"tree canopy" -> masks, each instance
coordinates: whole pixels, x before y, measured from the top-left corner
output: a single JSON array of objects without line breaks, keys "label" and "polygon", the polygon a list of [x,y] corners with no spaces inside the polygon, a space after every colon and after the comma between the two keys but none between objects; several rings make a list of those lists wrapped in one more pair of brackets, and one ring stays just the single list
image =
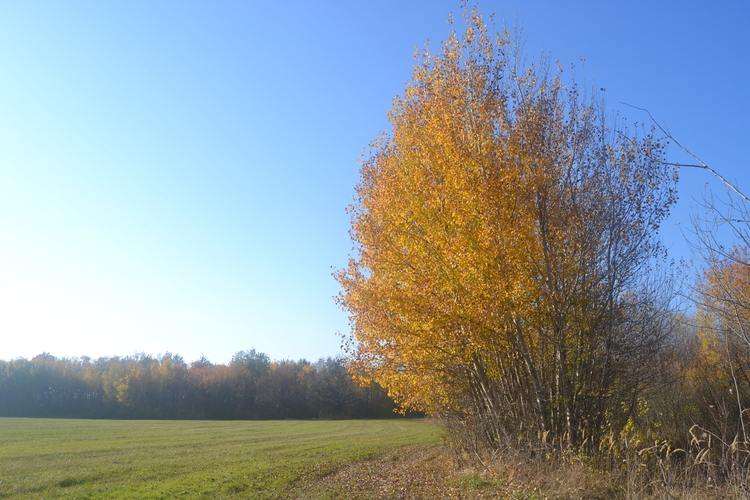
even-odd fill
[{"label": "tree canopy", "polygon": [[388,115],[392,130],[379,136],[361,163],[361,178],[350,210],[356,255],[335,275],[342,288],[337,301],[350,314],[351,332],[346,338],[349,368],[365,380],[377,380],[402,405],[467,422],[484,441],[496,446],[508,435],[526,427],[525,433],[580,443],[602,428],[609,412],[642,389],[645,377],[641,370],[663,338],[663,330],[655,327],[662,302],[648,280],[650,267],[664,255],[656,234],[675,199],[676,170],[662,161],[665,144],[653,131],[633,131],[608,125],[603,103],[574,83],[565,86],[562,67],[554,69],[543,63],[523,66],[518,42],[506,32],[494,33],[476,10],[465,13],[466,30],[460,35],[454,27],[438,53],[419,52],[412,78]]}]

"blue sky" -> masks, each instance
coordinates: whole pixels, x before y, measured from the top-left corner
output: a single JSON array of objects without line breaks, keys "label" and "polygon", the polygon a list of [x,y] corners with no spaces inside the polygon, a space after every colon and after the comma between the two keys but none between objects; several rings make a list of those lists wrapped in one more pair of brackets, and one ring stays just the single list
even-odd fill
[{"label": "blue sky", "polygon": [[[374,2],[144,2],[2,2],[0,12],[0,359],[32,356],[45,350],[57,356],[97,356],[176,352],[190,361],[204,354],[213,362],[226,363],[237,350],[256,348],[274,358],[315,358],[339,354],[337,331],[347,330],[347,318],[331,300],[338,290],[330,268],[344,266],[351,248],[346,211],[358,177],[357,159],[366,145],[388,126],[385,114],[410,77],[414,49],[430,39],[434,46],[448,35],[447,14],[460,12],[459,1],[382,1]],[[636,122],[646,117],[621,102],[649,109],[687,148],[750,192],[750,171],[745,153],[750,127],[748,1],[690,2],[527,1],[478,3],[481,11],[523,23],[530,57],[545,52],[565,63],[577,63],[589,82],[605,88],[609,108]],[[721,194],[722,186],[704,171],[686,169],[681,173],[680,200],[663,232],[673,258],[691,257],[679,229],[689,223],[690,206],[707,184]],[[670,160],[686,160],[676,148],[670,149]]]}]

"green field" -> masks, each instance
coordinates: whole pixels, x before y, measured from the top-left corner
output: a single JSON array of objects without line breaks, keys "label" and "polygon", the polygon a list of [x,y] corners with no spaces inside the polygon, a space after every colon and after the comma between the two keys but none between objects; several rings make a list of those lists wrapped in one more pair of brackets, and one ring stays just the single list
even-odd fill
[{"label": "green field", "polygon": [[440,442],[440,428],[428,422],[407,420],[291,421],[131,421],[0,418],[0,498],[34,499],[51,498],[90,499],[244,498],[292,498],[309,495],[311,484],[351,463],[367,459],[385,451],[408,446],[437,446]]}]

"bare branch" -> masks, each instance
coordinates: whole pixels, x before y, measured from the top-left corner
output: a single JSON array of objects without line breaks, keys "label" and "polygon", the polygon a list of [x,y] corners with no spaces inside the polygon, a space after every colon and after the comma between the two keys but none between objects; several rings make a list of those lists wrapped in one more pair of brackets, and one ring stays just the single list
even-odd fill
[{"label": "bare branch", "polygon": [[709,166],[698,157],[680,143],[665,127],[658,123],[647,109],[635,106],[622,102],[622,104],[647,113],[652,123],[669,139],[681,149],[696,160],[699,164],[686,164],[666,162],[661,163],[672,166],[682,167],[701,168],[711,173],[723,182],[726,186],[732,190],[745,200],[745,202],[750,203],[750,198],[741,192],[737,186],[727,180],[720,174]]}]

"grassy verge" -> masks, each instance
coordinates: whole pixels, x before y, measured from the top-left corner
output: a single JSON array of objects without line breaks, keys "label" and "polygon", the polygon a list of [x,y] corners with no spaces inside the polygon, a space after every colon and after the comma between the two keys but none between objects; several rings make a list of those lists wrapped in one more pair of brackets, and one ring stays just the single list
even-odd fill
[{"label": "grassy verge", "polygon": [[36,499],[47,498],[93,499],[98,498],[116,499],[121,498],[156,499],[179,498],[284,498],[302,495],[312,498],[328,497],[327,491],[312,487],[325,477],[352,464],[404,446],[434,447],[439,444],[440,428],[427,422],[396,420],[361,421],[124,421],[0,418],[0,498]]}]

